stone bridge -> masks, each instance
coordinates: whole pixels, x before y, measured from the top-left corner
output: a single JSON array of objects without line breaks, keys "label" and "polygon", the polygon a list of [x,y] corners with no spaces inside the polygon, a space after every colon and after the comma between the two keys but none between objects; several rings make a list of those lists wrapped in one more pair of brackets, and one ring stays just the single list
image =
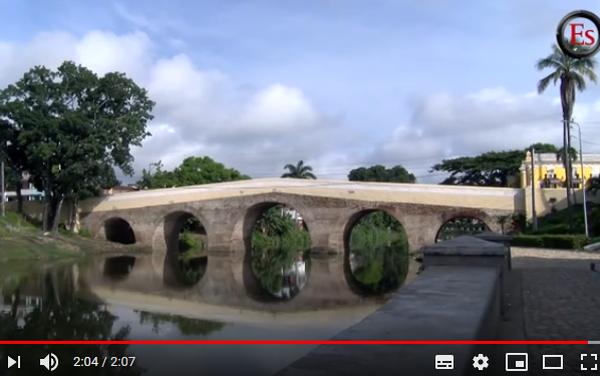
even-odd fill
[{"label": "stone bridge", "polygon": [[243,181],[124,193],[86,201],[82,205],[81,225],[96,237],[149,247],[159,254],[174,246],[183,222],[193,216],[205,227],[209,252],[244,252],[253,226],[260,214],[273,205],[282,204],[292,207],[300,213],[310,234],[313,252],[339,253],[344,251],[352,226],[364,215],[379,210],[389,213],[401,223],[407,233],[410,251],[416,251],[426,245],[434,243],[439,230],[447,221],[460,217],[476,218],[484,222],[490,230],[501,232],[500,218],[525,210],[522,189],[387,183],[366,183],[338,181],[290,179],[256,179]]}]

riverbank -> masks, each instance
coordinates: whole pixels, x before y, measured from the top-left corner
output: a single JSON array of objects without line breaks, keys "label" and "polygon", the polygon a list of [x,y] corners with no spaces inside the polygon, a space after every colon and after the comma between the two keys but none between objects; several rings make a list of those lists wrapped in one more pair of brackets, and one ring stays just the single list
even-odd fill
[{"label": "riverbank", "polygon": [[17,213],[7,212],[5,217],[0,217],[0,263],[12,261],[31,260],[52,261],[66,259],[75,259],[88,254],[98,253],[128,251],[140,251],[140,248],[111,243],[104,241],[91,239],[75,234],[60,233],[55,235],[45,234],[35,225],[27,221]]}]

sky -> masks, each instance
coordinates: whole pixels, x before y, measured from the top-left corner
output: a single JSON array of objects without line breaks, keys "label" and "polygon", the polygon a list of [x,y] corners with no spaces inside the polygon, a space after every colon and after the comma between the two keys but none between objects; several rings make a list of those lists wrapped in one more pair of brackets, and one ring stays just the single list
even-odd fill
[{"label": "sky", "polygon": [[[549,54],[559,20],[571,10],[584,9],[600,14],[598,1],[545,1],[329,0],[115,1],[0,1],[4,16],[0,28],[0,88],[18,80],[32,65],[58,66],[63,60],[72,60],[102,74],[112,71],[123,71],[145,89],[156,104],[148,130],[153,134],[133,150],[135,175],[121,180],[132,183],[150,163],[161,161],[167,169],[177,166],[185,157],[206,155],[255,178],[280,176],[284,165],[301,159],[313,167],[318,178],[345,179],[352,168],[376,164],[405,166],[422,183],[438,182],[443,176],[429,169],[444,158],[475,155],[484,151],[523,148],[535,142],[562,143],[559,89],[552,86],[539,96],[535,84],[546,74],[535,69],[536,60]],[[600,152],[600,87],[592,83],[584,93],[578,93],[574,119],[582,125],[584,153]]]}]

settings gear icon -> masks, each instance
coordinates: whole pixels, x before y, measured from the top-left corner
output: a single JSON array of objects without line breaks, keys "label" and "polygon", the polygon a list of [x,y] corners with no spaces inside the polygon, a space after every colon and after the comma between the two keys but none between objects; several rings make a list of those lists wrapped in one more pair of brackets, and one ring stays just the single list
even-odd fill
[{"label": "settings gear icon", "polygon": [[473,363],[473,367],[480,371],[481,371],[489,367],[489,358],[486,356],[482,354],[477,354],[479,355],[472,357]]}]

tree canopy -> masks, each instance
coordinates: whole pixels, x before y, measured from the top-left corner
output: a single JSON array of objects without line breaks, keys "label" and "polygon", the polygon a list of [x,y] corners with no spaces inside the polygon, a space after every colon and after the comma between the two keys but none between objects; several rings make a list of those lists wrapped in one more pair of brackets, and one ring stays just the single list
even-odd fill
[{"label": "tree canopy", "polygon": [[[517,174],[527,151],[531,149],[531,146],[523,150],[495,151],[488,152],[472,157],[461,157],[443,160],[442,162],[433,166],[431,171],[443,171],[451,174],[440,183],[442,184],[489,186],[503,187],[508,186],[509,178]],[[536,152],[548,152],[555,153],[560,150],[553,145],[549,144],[536,143],[532,145]]]},{"label": "tree canopy", "polygon": [[242,174],[238,171],[232,168],[227,168],[221,163],[215,161],[207,156],[202,157],[188,157],[177,167],[172,171],[165,171],[161,161],[152,164],[148,170],[144,169],[142,173],[142,177],[137,184],[144,188],[161,188],[203,184],[249,179],[250,177]]},{"label": "tree canopy", "polygon": [[[152,119],[151,111],[154,104],[147,96],[146,90],[140,87],[122,73],[112,72],[100,77],[85,67],[66,61],[54,71],[40,65],[31,69],[18,81],[0,92],[1,136],[6,138],[2,143],[6,143],[11,164],[17,173],[28,171],[36,188],[44,192],[47,208],[44,223],[46,229],[59,212],[64,199],[68,198],[75,202],[79,199],[115,181],[113,166],[119,167],[127,175],[133,174],[130,146],[140,146],[143,139],[150,134],[146,130],[146,123]],[[11,148],[14,156],[10,158]]]},{"label": "tree canopy", "polygon": [[384,182],[409,183],[415,183],[416,179],[414,175],[408,172],[405,168],[400,165],[397,165],[389,169],[381,165],[376,165],[369,167],[361,167],[350,171],[347,178],[351,181],[361,181]]}]

